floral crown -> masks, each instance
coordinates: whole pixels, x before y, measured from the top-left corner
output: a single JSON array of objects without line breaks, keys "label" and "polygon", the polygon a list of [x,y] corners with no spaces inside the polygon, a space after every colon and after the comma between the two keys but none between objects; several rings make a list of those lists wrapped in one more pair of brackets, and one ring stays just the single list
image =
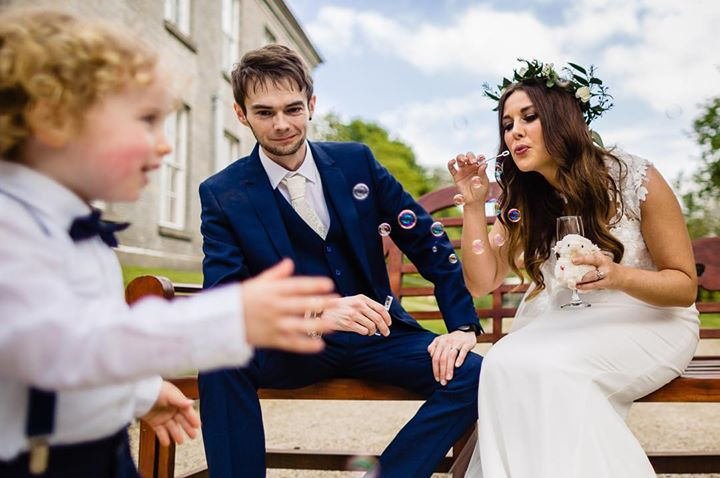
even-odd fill
[{"label": "floral crown", "polygon": [[602,81],[594,76],[595,69],[592,65],[587,69],[573,63],[568,62],[569,67],[564,67],[559,74],[554,68],[552,63],[543,63],[537,60],[517,59],[526,64],[513,71],[512,80],[504,77],[502,83],[493,88],[487,83],[483,84],[484,95],[499,102],[500,98],[507,88],[514,83],[522,83],[532,81],[544,82],[548,88],[559,87],[571,93],[578,99],[586,124],[590,124],[592,120],[599,117],[613,106],[612,99]]}]

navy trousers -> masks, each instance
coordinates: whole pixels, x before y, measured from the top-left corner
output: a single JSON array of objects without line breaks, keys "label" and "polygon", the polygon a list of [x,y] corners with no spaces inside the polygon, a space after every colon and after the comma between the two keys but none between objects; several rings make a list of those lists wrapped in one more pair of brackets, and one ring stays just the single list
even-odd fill
[{"label": "navy trousers", "polygon": [[111,437],[78,444],[52,446],[50,450],[47,471],[41,475],[31,475],[29,471],[28,453],[23,453],[11,461],[7,462],[0,461],[0,476],[18,478],[77,478],[81,477],[106,478],[140,478],[129,451],[127,430],[125,428]]},{"label": "navy trousers", "polygon": [[436,335],[430,332],[411,327],[398,321],[392,325],[390,337],[364,336],[347,332],[341,332],[326,336],[326,349],[317,355],[300,355],[276,351],[259,350],[249,366],[239,369],[225,369],[200,375],[199,382],[203,439],[211,478],[253,478],[265,476],[265,447],[263,426],[257,388],[299,388],[328,378],[341,377],[370,379],[403,387],[427,397],[426,401],[380,456],[380,477],[416,478],[429,477],[452,445],[477,418],[477,398],[479,374],[482,358],[471,352],[462,366],[455,369],[454,377],[445,387],[434,380],[431,361],[427,348]]}]

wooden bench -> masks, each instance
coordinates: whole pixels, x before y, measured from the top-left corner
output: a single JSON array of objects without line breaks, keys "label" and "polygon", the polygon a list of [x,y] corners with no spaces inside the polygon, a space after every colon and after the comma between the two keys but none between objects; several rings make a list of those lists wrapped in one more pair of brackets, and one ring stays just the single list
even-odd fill
[{"label": "wooden bench", "polygon": [[[399,388],[383,384],[354,379],[332,379],[303,388],[291,390],[261,389],[259,395],[261,399],[347,400],[423,400],[419,396]],[[682,375],[657,391],[639,400],[645,402],[720,402],[720,357],[696,357]],[[401,251],[386,236],[384,244],[392,290],[418,321],[442,320],[435,303],[431,284],[422,284],[414,265],[405,260]],[[492,292],[477,308],[486,332],[478,338],[479,342],[495,342],[505,335],[510,320],[515,314],[518,301],[527,286],[518,287],[510,281]],[[342,452],[283,450],[268,449],[266,455],[268,468],[344,470],[348,462],[357,452]],[[160,447],[151,428],[140,421],[139,471],[144,478],[165,478],[174,476],[175,446]],[[648,454],[652,463],[658,473],[705,473],[720,472],[720,455],[705,453]],[[126,290],[126,299],[129,304],[149,294],[168,299],[198,292],[201,286],[192,284],[174,284],[164,277],[142,276],[130,282]],[[426,210],[442,222],[456,249],[459,249],[459,230],[462,226],[462,217],[447,215],[447,211],[454,211],[453,197],[457,192],[453,185],[430,193],[417,200]],[[697,240],[693,244],[699,269],[705,268],[700,281],[699,291],[720,291],[720,237]],[[438,472],[450,472],[454,476],[463,476],[474,445],[475,435],[471,428],[453,447],[452,455],[445,458],[438,467]],[[197,381],[195,376],[171,379],[188,397],[198,399]],[[720,303],[716,296],[714,301],[698,303],[698,308],[703,314],[720,313]],[[701,329],[701,338],[720,338],[720,329]],[[207,470],[200,470],[184,476],[207,476]],[[491,192],[491,197],[497,197],[498,191],[496,187]],[[490,225],[495,219],[491,214],[487,219]]]}]

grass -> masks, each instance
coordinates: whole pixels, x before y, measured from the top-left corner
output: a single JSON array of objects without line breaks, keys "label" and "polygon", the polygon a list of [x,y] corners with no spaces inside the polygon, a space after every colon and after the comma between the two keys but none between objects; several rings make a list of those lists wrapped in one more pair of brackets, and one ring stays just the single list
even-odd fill
[{"label": "grass", "polygon": [[153,268],[133,266],[122,266],[123,280],[125,287],[133,279],[139,276],[146,275],[150,275],[165,276],[173,282],[182,283],[190,283],[201,284],[203,279],[203,274],[200,272],[177,270],[173,269]]},{"label": "grass", "polygon": [[[155,275],[164,276],[174,282],[183,283],[192,283],[201,284],[203,279],[202,272],[187,271],[170,269],[131,266],[122,266],[124,286],[135,277],[143,275]],[[417,311],[428,311],[437,310],[438,306],[434,296],[428,297],[409,297],[402,300],[403,307],[410,312]],[[429,286],[431,284],[418,274],[407,274],[403,276],[404,286],[417,287]],[[423,327],[433,332],[440,334],[448,332],[443,320],[426,320],[420,322]],[[702,328],[720,328],[720,314],[703,314],[700,317]],[[476,308],[491,308],[493,299],[489,295],[481,298],[474,298],[474,304]],[[482,325],[487,331],[490,323],[488,319],[481,319]],[[701,298],[719,300],[715,297]]]},{"label": "grass", "polygon": [[720,314],[715,313],[713,314],[702,314],[700,317],[701,327],[706,328],[720,328]]}]

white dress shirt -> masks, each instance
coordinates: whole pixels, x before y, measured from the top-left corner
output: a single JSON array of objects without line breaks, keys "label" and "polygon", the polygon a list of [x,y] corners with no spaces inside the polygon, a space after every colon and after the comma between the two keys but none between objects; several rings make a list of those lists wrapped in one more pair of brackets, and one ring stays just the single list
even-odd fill
[{"label": "white dress shirt", "polygon": [[295,171],[291,171],[276,163],[269,158],[261,147],[259,150],[259,156],[263,167],[269,179],[273,189],[278,189],[285,199],[291,204],[290,194],[285,184],[281,183],[282,179],[288,176],[298,174],[304,176],[306,179],[305,199],[309,206],[314,210],[325,227],[326,232],[330,227],[330,217],[327,205],[325,199],[320,175],[308,143],[306,142],[306,156],[300,167]]},{"label": "white dress shirt", "polygon": [[130,309],[124,301],[121,271],[115,253],[98,237],[74,243],[67,232],[74,218],[91,212],[89,206],[70,191],[52,179],[22,165],[0,159],[0,460],[10,460],[27,448],[25,429],[29,385],[57,391],[55,431],[49,438],[50,444],[69,444],[105,437],[119,430],[133,418],[145,414],[157,398],[161,381],[157,374],[169,374],[192,370],[244,364],[252,354],[252,348],[246,344],[240,287],[229,286],[170,303],[158,298],[145,299]]}]

